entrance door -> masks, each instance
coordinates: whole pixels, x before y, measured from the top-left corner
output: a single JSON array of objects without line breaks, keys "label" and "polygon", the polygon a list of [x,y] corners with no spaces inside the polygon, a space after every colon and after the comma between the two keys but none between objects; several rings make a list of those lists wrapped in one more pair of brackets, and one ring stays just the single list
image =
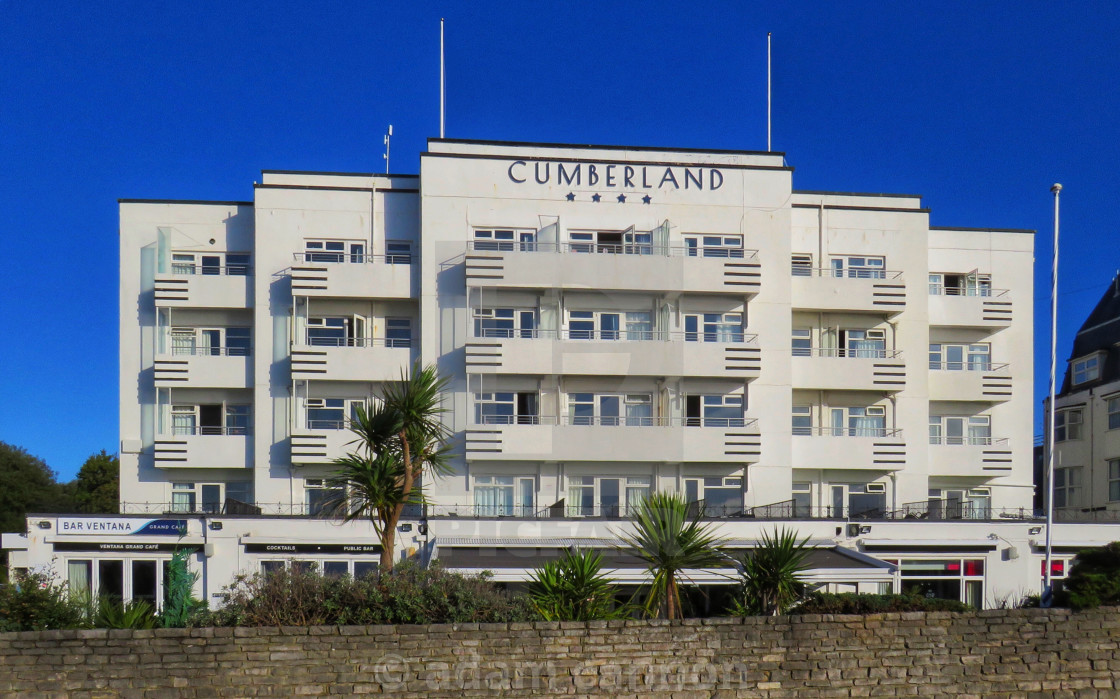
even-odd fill
[{"label": "entrance door", "polygon": [[221,404],[214,405],[199,405],[199,433],[203,435],[217,435],[222,433],[223,423],[223,409]]}]

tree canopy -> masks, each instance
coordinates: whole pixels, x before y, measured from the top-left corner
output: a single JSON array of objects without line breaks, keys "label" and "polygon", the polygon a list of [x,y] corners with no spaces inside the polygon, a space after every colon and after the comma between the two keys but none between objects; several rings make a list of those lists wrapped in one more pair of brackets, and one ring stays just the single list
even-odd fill
[{"label": "tree canopy", "polygon": [[0,532],[23,532],[26,526],[25,517],[28,512],[54,512],[66,510],[69,500],[67,490],[56,481],[56,475],[42,459],[32,455],[22,448],[0,441]]},{"label": "tree canopy", "polygon": [[119,475],[120,469],[118,456],[109,454],[103,449],[98,453],[90,456],[79,470],[76,480],[72,483],[74,508],[78,513],[93,514],[116,514],[119,510]]}]

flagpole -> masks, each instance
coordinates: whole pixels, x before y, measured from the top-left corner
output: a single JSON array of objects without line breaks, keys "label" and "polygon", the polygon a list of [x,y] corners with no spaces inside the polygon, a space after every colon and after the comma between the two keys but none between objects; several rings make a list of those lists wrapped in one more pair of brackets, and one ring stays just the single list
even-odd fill
[{"label": "flagpole", "polygon": [[767,38],[767,152],[771,152],[771,127],[772,123],[771,114],[772,86],[772,80],[771,75],[772,71],[771,50],[771,33],[768,31]]},{"label": "flagpole", "polygon": [[440,24],[440,139],[444,138],[445,132],[445,78],[444,45],[444,19],[441,17]]},{"label": "flagpole", "polygon": [[1059,246],[1059,195],[1062,188],[1061,184],[1055,183],[1050,190],[1054,196],[1054,227],[1051,296],[1051,345],[1047,452],[1046,534],[1043,585],[1040,606],[1044,608],[1050,607],[1052,603],[1052,588],[1051,569],[1054,481],[1054,445],[1056,417],[1056,391],[1057,301]]}]

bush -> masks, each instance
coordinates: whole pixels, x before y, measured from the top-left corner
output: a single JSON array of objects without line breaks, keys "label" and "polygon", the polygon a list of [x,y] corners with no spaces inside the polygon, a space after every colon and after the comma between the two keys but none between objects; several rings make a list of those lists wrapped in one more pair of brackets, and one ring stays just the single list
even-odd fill
[{"label": "bush", "polygon": [[99,600],[92,615],[92,626],[96,628],[117,629],[155,629],[159,621],[153,608],[148,602],[137,600],[124,604],[117,600],[104,597]]},{"label": "bush", "polygon": [[511,595],[490,582],[485,576],[470,577],[448,572],[438,567],[423,568],[412,561],[396,565],[393,571],[361,578],[328,578],[316,572],[278,572],[239,577],[225,592],[229,598],[222,607],[214,611],[199,610],[190,621],[190,626],[234,626],[410,624],[531,621],[537,618],[528,599],[522,595]]},{"label": "bush", "polygon": [[633,611],[629,605],[616,605],[617,588],[601,571],[603,558],[601,554],[592,550],[569,550],[558,560],[546,562],[534,570],[528,589],[529,595],[538,614],[546,621],[585,621],[628,618]]},{"label": "bush", "polygon": [[812,594],[789,614],[868,614],[892,612],[931,612],[935,611],[966,612],[976,611],[972,607],[958,601],[923,597],[916,595],[889,595],[845,593],[837,594],[816,592]]},{"label": "bush", "polygon": [[82,601],[72,597],[64,585],[60,585],[50,576],[38,573],[15,576],[12,583],[0,586],[0,632],[82,628],[87,626],[88,609]]},{"label": "bush", "polygon": [[1120,542],[1113,542],[1102,547],[1081,551],[1075,558],[1066,581],[1065,589],[1068,594],[1068,603],[1075,609],[1086,609],[1104,605],[1120,605]]}]

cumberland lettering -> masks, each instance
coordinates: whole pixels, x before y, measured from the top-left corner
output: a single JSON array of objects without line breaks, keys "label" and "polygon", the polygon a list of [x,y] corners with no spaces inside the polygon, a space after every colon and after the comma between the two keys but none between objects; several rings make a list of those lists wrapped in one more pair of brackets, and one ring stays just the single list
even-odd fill
[{"label": "cumberland lettering", "polygon": [[538,161],[530,165],[525,161],[519,160],[511,163],[507,171],[509,179],[516,184],[526,183],[530,178],[538,184],[555,184],[612,188],[619,187],[634,189],[690,189],[714,191],[722,187],[724,180],[722,172],[716,168],[693,167],[662,167],[636,166],[617,164],[597,164]]}]

